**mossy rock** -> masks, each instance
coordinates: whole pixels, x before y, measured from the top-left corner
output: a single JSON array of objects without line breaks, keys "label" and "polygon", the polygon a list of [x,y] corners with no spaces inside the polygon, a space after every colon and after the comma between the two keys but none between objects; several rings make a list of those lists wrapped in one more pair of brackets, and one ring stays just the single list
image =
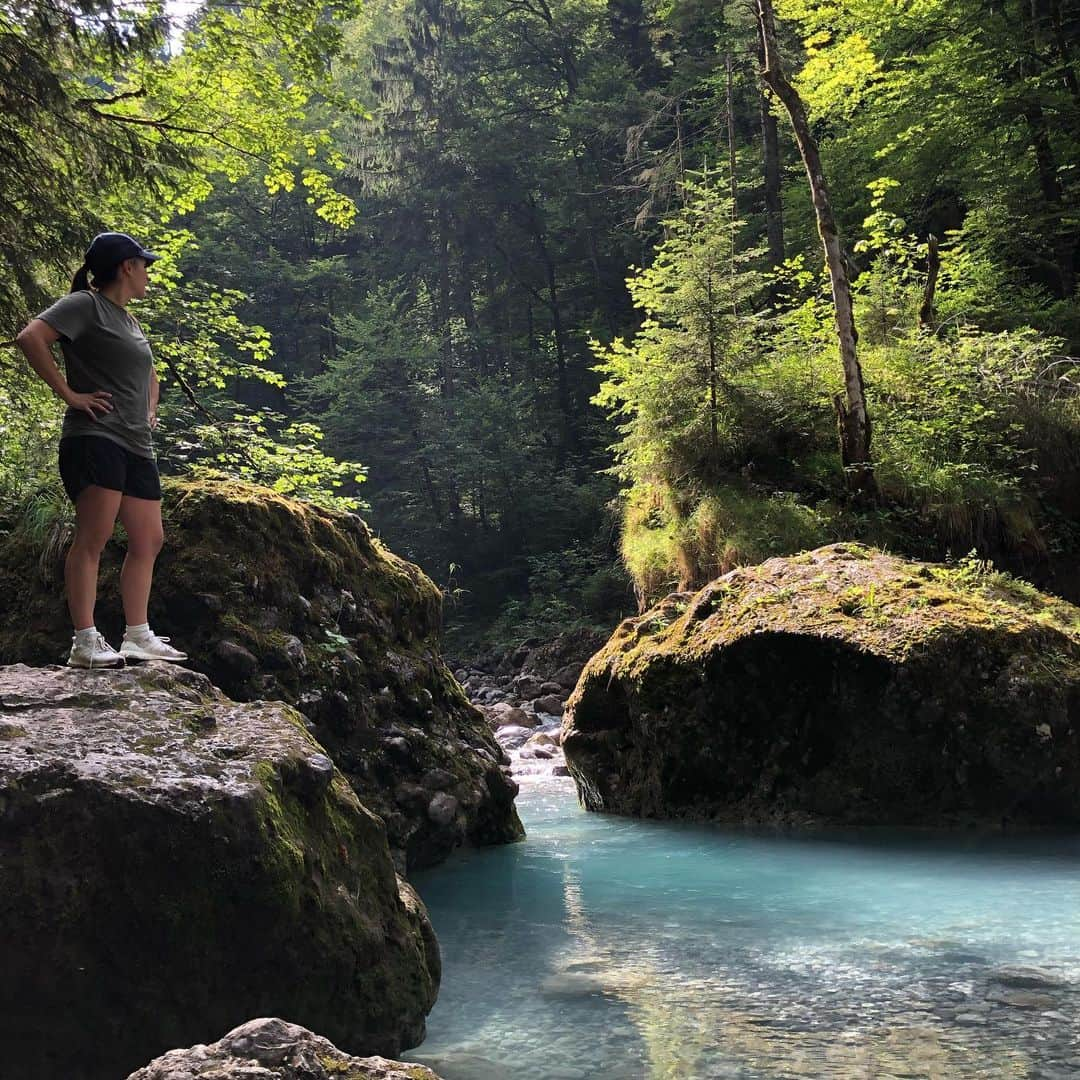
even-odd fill
[{"label": "mossy rock", "polygon": [[354,1052],[395,1054],[419,1043],[439,984],[439,954],[427,916],[412,890],[396,876],[381,819],[364,808],[293,709],[280,703],[235,703],[226,698],[200,674],[153,664],[116,672],[10,666],[0,672],[0,864],[0,1034],[5,1048],[2,1074],[11,1080],[58,1076],[73,1080],[114,1080],[172,1047],[187,1045],[255,1016],[285,1014]]},{"label": "mossy rock", "polygon": [[[356,515],[331,512],[249,484],[171,481],[165,483],[166,544],[157,563],[150,613],[152,625],[190,653],[192,664],[235,700],[283,700],[298,707],[366,805],[385,819],[392,850],[401,871],[434,864],[459,845],[511,842],[524,836],[512,802],[516,791],[506,759],[480,714],[468,701],[440,656],[441,593],[419,568],[386,550]],[[0,614],[0,663],[57,663],[65,657],[71,633],[62,592],[62,545],[35,542],[15,528],[0,553],[0,594],[8,598]],[[121,531],[103,554],[96,622],[115,643],[123,630],[117,581],[125,543]],[[437,793],[453,797],[459,810],[449,821],[435,820],[427,811]]]},{"label": "mossy rock", "polygon": [[638,816],[739,822],[924,825],[1008,824],[1076,826],[1080,821],[1080,609],[974,564],[949,567],[904,560],[857,544],[839,544],[729,572],[696,593],[673,594],[644,615],[624,621],[588,665],[568,703],[562,745],[584,807]]},{"label": "mossy rock", "polygon": [[359,1058],[344,1053],[327,1040],[297,1025],[274,1017],[248,1021],[213,1044],[173,1050],[133,1073],[128,1080],[232,1080],[250,1080],[253,1076],[265,1080],[439,1080],[438,1076],[424,1066],[378,1057]]}]

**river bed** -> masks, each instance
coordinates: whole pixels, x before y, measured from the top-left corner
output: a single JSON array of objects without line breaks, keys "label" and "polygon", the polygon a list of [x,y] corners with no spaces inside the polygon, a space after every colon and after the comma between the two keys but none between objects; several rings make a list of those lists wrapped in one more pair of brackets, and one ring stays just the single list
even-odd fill
[{"label": "river bed", "polygon": [[1080,1070],[1080,835],[941,834],[888,831],[784,833],[639,821],[580,811],[569,778],[520,775],[519,810],[529,836],[523,844],[463,853],[414,880],[429,909],[443,952],[442,988],[423,1044],[406,1057],[427,1064],[447,1080],[697,1080],[779,1077],[1076,1078]]}]

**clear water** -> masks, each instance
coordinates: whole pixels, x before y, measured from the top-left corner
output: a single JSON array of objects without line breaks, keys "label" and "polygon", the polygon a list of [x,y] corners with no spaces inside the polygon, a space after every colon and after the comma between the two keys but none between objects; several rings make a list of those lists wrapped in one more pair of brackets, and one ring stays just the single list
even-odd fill
[{"label": "clear water", "polygon": [[[579,809],[569,780],[526,780],[517,804],[529,834],[525,844],[467,853],[416,879],[442,944],[444,967],[441,996],[429,1019],[427,1041],[409,1055],[451,1080],[605,1080],[784,1077],[1080,1077],[1080,835],[1002,837],[871,832],[791,835],[638,821],[587,814]],[[1039,969],[1063,985],[1007,986],[1007,965]]]}]

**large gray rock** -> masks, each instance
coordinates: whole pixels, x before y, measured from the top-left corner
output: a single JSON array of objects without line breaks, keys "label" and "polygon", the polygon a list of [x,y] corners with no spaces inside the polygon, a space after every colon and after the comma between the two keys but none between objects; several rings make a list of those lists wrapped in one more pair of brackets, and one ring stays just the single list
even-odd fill
[{"label": "large gray rock", "polygon": [[394,1054],[421,1041],[440,978],[438,948],[421,902],[394,871],[382,821],[362,804],[290,707],[277,703],[235,704],[195,672],[154,664],[115,671],[0,667],[0,1039],[4,1080],[112,1080],[171,1047],[190,1045],[206,1032],[227,1030],[253,1015],[287,1015],[355,1052]]},{"label": "large gray rock", "polygon": [[626,620],[588,665],[568,703],[562,745],[581,798],[589,809],[646,816],[764,822],[1080,825],[1080,609],[1005,576],[914,562],[852,544],[840,544],[730,572],[694,594],[676,593],[638,618]]},{"label": "large gray rock", "polygon": [[[383,818],[398,867],[403,872],[437,863],[458,845],[510,843],[524,835],[512,801],[517,789],[505,767],[509,764],[480,712],[471,705],[440,657],[441,593],[419,568],[385,549],[356,515],[335,513],[247,484],[169,481],[165,493],[166,544],[158,560],[150,613],[152,625],[189,653],[192,665],[235,700],[276,699],[296,705],[313,724],[316,736],[366,804]],[[71,639],[62,591],[61,551],[14,527],[0,549],[0,663],[51,664],[62,660]],[[457,799],[462,812],[446,827],[431,820],[422,807],[402,808],[395,792],[434,768],[448,773],[447,795]],[[96,621],[115,642],[122,626],[117,577],[124,553],[121,545],[110,541],[103,555]]]},{"label": "large gray rock", "polygon": [[282,1080],[439,1080],[436,1074],[423,1066],[377,1057],[353,1057],[342,1052],[328,1040],[301,1027],[276,1018],[263,1018],[249,1021],[230,1032],[216,1043],[172,1050],[131,1074],[128,1080]]}]

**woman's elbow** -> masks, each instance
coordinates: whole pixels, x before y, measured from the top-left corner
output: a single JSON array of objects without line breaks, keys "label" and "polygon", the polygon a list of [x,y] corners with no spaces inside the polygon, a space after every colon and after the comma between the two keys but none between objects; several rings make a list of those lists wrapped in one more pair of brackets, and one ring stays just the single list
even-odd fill
[{"label": "woman's elbow", "polygon": [[47,325],[36,319],[26,325],[15,337],[15,343],[29,360],[32,356],[35,346],[39,343],[48,349],[51,343],[44,329]]}]

